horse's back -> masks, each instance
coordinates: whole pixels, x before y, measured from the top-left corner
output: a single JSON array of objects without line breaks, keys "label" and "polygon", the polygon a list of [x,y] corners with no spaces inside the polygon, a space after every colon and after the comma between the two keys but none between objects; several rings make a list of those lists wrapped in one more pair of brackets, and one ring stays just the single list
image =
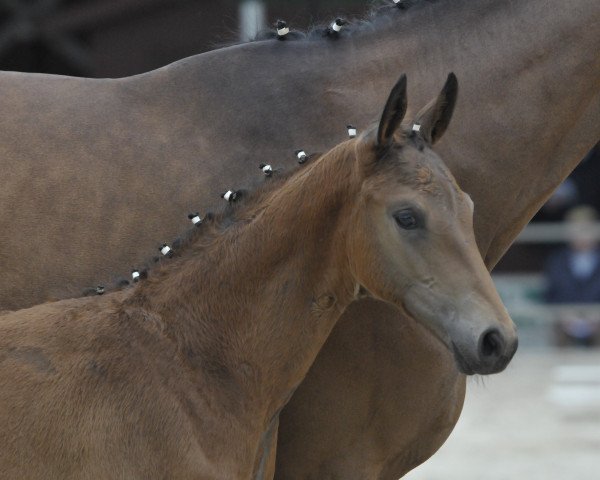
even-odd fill
[{"label": "horse's back", "polygon": [[[3,73],[0,77],[0,107],[3,113],[0,123],[0,234],[2,275],[0,279],[0,309],[15,309],[53,299],[79,295],[84,288],[102,282],[108,282],[118,272],[126,273],[132,265],[147,261],[161,242],[170,240],[182,230],[187,209],[199,208],[193,200],[213,179],[198,175],[194,181],[190,180],[198,169],[194,156],[193,142],[201,143],[201,136],[196,132],[190,146],[192,127],[165,102],[156,102],[152,97],[152,76],[118,80],[96,80],[31,74]],[[183,144],[185,153],[178,153],[178,147]]]}]

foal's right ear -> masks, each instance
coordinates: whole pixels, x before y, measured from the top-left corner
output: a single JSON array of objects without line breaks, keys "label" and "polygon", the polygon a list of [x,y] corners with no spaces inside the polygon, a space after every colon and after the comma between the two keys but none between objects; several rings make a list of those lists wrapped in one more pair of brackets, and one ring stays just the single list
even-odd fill
[{"label": "foal's right ear", "polygon": [[417,114],[415,122],[421,125],[420,134],[430,146],[435,144],[442,136],[446,130],[453,114],[457,99],[458,91],[458,82],[454,73],[450,73],[442,90],[437,98],[431,102]]},{"label": "foal's right ear", "polygon": [[407,107],[407,78],[404,73],[398,81],[392,90],[385,106],[379,126],[377,137],[377,146],[389,146],[393,141],[393,136],[395,132],[400,125],[406,113]]}]

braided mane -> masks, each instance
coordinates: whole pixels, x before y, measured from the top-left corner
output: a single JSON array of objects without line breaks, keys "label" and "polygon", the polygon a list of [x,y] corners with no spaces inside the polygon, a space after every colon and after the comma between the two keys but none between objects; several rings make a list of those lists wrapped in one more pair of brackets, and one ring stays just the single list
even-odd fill
[{"label": "braided mane", "polygon": [[[341,38],[359,36],[390,25],[399,17],[430,4],[438,2],[440,0],[401,0],[397,5],[391,0],[376,0],[372,5],[365,19],[356,19],[351,21],[338,33],[333,38]],[[326,24],[315,24],[305,31],[299,30],[293,30],[286,36],[286,40],[293,41],[306,41],[325,40],[331,37],[330,22]],[[262,41],[277,38],[277,34],[272,28],[261,32],[253,39],[248,42]]]}]

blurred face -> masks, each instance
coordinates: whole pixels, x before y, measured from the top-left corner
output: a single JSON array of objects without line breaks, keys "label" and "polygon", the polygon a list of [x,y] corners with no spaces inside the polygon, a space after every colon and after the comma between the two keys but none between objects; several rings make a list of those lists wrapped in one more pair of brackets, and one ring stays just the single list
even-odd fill
[{"label": "blurred face", "polygon": [[580,252],[584,252],[594,250],[597,244],[597,241],[595,237],[594,223],[589,221],[574,221],[569,223],[568,229],[569,229],[570,244],[572,249]]},{"label": "blurred face", "polygon": [[351,255],[357,281],[375,297],[393,303],[427,328],[454,353],[458,368],[465,373],[492,373],[503,369],[514,353],[517,341],[514,325],[501,302],[476,246],[473,229],[473,204],[468,195],[461,191],[439,158],[428,148],[421,150],[410,144],[394,148],[387,157],[383,158],[364,182],[356,215],[358,224],[364,227],[356,231]]}]

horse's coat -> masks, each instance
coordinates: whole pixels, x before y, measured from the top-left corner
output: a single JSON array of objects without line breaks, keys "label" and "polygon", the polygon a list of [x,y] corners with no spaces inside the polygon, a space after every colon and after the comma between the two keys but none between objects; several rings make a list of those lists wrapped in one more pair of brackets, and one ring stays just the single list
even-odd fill
[{"label": "horse's coat", "polygon": [[[394,9],[380,16],[376,27],[344,28],[338,40],[310,38],[306,41],[270,41],[241,45],[193,57],[145,75],[119,80],[94,80],[12,73],[0,74],[0,170],[0,309],[12,309],[80,293],[83,286],[108,285],[114,275],[127,275],[132,265],[141,266],[162,242],[172,239],[185,225],[187,212],[211,209],[228,186],[246,187],[257,181],[255,152],[265,152],[265,162],[289,157],[289,166],[296,161],[290,152],[299,147],[309,152],[324,151],[344,135],[347,122],[363,130],[375,116],[386,90],[400,70],[409,72],[413,104],[422,104],[445,73],[453,69],[461,79],[462,100],[452,127],[438,148],[458,181],[475,201],[475,232],[480,251],[491,269],[532,214],[600,136],[600,30],[600,4],[595,0],[440,0],[401,12]],[[407,318],[400,328],[395,310],[378,302],[363,300],[351,306],[333,332],[310,373],[281,415],[278,473],[283,480],[309,477],[394,480],[433,453],[442,443],[459,417],[465,382],[440,344]]]},{"label": "horse's coat", "polygon": [[[441,161],[424,143],[402,132],[400,126],[406,107],[406,76],[393,89],[383,114],[379,131],[342,144],[240,206],[224,222],[216,220],[194,229],[175,254],[135,287],[105,296],[50,303],[0,316],[0,477],[47,480],[122,478],[144,480],[148,478],[254,480],[271,478],[279,413],[307,371],[336,321],[354,298],[359,284],[373,295],[406,310],[452,350],[460,370],[487,373],[505,368],[516,348],[516,333],[476,247],[470,205]],[[428,109],[425,132],[443,132],[454,108],[457,82],[451,75],[437,102]],[[419,169],[430,169],[429,189],[420,188]],[[437,277],[436,286],[423,278]]]}]

